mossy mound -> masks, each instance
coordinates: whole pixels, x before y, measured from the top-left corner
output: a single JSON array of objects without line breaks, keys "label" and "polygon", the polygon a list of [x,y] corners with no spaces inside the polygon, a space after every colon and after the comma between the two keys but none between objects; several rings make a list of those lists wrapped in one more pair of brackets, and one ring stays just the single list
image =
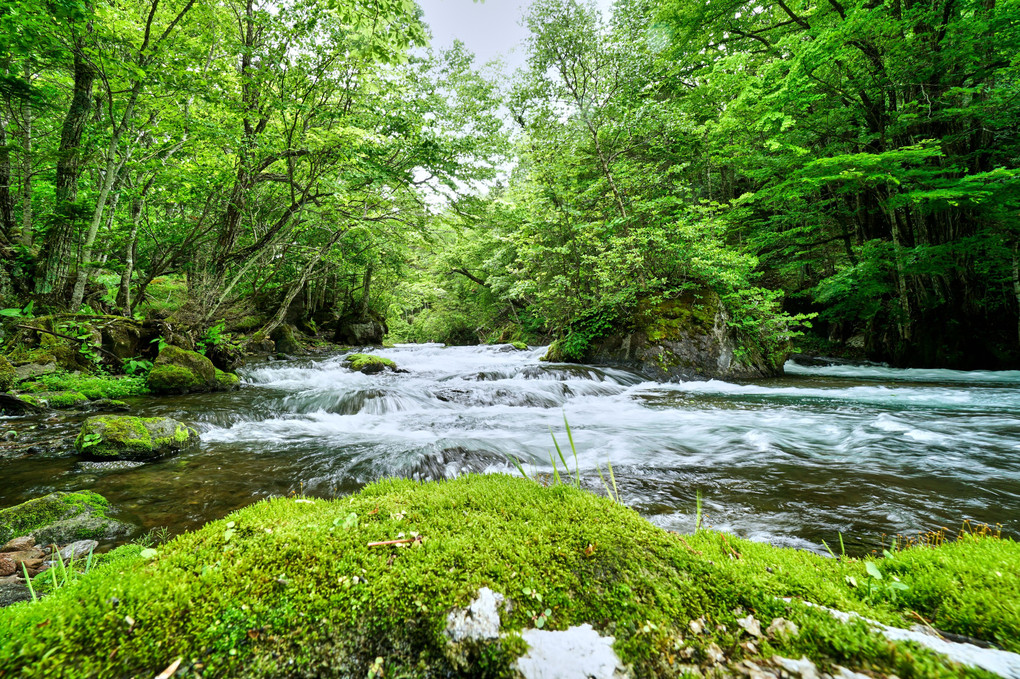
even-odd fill
[{"label": "mossy mound", "polygon": [[397,369],[395,362],[389,359],[369,354],[354,353],[349,355],[344,359],[344,363],[352,370],[361,372],[365,374],[372,374],[381,372],[386,369],[395,370]]},{"label": "mossy mound", "polygon": [[[807,656],[828,669],[835,663],[877,676],[894,673],[903,677],[982,676],[919,647],[887,641],[860,622],[842,623],[823,610],[780,597],[792,597],[907,626],[907,606],[956,633],[997,638],[1007,649],[1020,647],[1020,550],[1013,542],[976,537],[948,547],[915,549],[880,563],[883,572],[898,572],[913,599],[874,598],[846,580],[866,581],[865,564],[754,543],[706,531],[682,538],[653,526],[630,509],[568,486],[543,487],[528,480],[505,476],[467,477],[435,484],[390,479],[370,486],[353,497],[333,501],[287,498],[260,502],[165,545],[148,561],[139,556],[99,569],[37,604],[21,604],[0,613],[0,672],[28,677],[153,676],[180,658],[178,676],[311,677],[366,677],[381,660],[385,677],[513,676],[512,663],[528,646],[518,634],[535,626],[558,630],[585,623],[616,639],[613,648],[635,677],[666,677],[748,659]],[[500,636],[472,643],[453,643],[447,632],[449,614],[471,603],[485,587],[504,595],[512,606],[501,612]],[[799,633],[766,635],[765,626],[779,617],[796,623]],[[750,616],[763,622],[756,638],[736,621]],[[966,601],[968,617],[943,609]],[[955,594],[939,588],[957,578]]]},{"label": "mossy mound", "polygon": [[0,511],[0,545],[16,537],[32,534],[39,544],[57,543],[64,544],[75,540],[88,539],[104,540],[122,536],[131,530],[130,526],[107,517],[108,501],[100,495],[89,491],[74,492],[56,492]]},{"label": "mossy mound", "polygon": [[20,398],[28,402],[43,408],[60,409],[67,409],[80,408],[88,405],[90,401],[88,397],[80,392],[71,390],[66,390],[62,391],[42,391],[24,395]]},{"label": "mossy mound", "polygon": [[74,445],[78,452],[89,457],[101,460],[149,460],[191,449],[198,445],[199,435],[197,431],[173,419],[164,417],[144,418],[130,416],[102,415],[88,418],[84,423]]},{"label": "mossy mound", "polygon": [[240,388],[240,378],[235,374],[216,369],[215,372],[215,379],[220,390],[225,391],[232,391]]},{"label": "mossy mound", "polygon": [[515,341],[510,343],[513,348],[519,351],[525,351],[529,349],[528,345],[526,343],[519,341]]},{"label": "mossy mound", "polygon": [[6,357],[0,355],[0,392],[4,392],[9,391],[12,386],[17,382],[17,374],[13,367]]},{"label": "mossy mound", "polygon": [[174,346],[166,346],[160,352],[146,381],[146,385],[155,394],[179,394],[225,390],[236,388],[240,381],[229,384],[230,379],[220,376],[224,374],[217,370],[210,359],[196,352],[187,350]]}]

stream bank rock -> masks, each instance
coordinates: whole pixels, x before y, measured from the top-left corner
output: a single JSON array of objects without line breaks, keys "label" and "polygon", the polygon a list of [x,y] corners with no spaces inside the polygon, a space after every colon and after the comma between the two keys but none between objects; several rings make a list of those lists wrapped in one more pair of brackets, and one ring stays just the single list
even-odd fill
[{"label": "stream bank rock", "polygon": [[165,417],[143,418],[130,416],[102,415],[88,418],[84,423],[74,445],[78,452],[90,458],[102,461],[119,460],[147,461],[195,448],[199,442],[198,431],[174,419]]},{"label": "stream bank rock", "polygon": [[387,325],[381,319],[369,314],[357,314],[344,317],[338,320],[334,337],[334,342],[338,344],[356,346],[382,346],[384,336],[388,331]]},{"label": "stream bank rock", "polygon": [[216,368],[211,360],[199,353],[168,345],[160,351],[147,378],[147,386],[155,394],[182,394],[198,392],[223,391],[234,389],[239,386],[239,380],[236,375],[225,373]]},{"label": "stream bank rock", "polygon": [[110,540],[125,536],[134,530],[131,526],[106,516],[110,504],[101,495],[88,491],[57,492],[0,510],[0,541],[5,543],[15,538],[32,535],[39,544],[64,544],[85,539]]},{"label": "stream bank rock", "polygon": [[663,382],[689,380],[720,379],[756,379],[781,375],[787,352],[787,346],[774,347],[766,352],[741,339],[729,324],[730,316],[716,293],[706,290],[687,293],[677,298],[654,302],[647,300],[640,302],[632,317],[619,322],[606,334],[587,343],[580,357],[567,355],[563,340],[553,343],[542,360],[557,362],[577,362],[623,368],[637,372],[650,379]]}]

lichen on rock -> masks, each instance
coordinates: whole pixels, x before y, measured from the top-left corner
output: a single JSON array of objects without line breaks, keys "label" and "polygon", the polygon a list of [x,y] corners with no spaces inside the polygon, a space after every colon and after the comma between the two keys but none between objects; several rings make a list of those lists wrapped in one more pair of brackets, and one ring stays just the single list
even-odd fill
[{"label": "lichen on rock", "polygon": [[83,424],[74,444],[77,451],[88,457],[99,460],[150,460],[191,449],[198,445],[199,435],[196,430],[170,418],[163,417],[143,418],[128,416],[102,415],[88,418]]}]

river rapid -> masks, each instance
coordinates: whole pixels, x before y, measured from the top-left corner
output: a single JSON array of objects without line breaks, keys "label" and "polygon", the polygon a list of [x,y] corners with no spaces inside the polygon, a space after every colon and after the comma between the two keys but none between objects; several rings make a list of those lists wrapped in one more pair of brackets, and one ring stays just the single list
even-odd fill
[{"label": "river rapid", "polygon": [[[554,434],[575,470],[563,418],[572,428],[582,486],[604,493],[598,467],[606,476],[611,462],[622,501],[662,528],[692,532],[700,493],[706,525],[757,540],[818,550],[843,538],[849,552],[874,550],[895,534],[911,535],[945,526],[955,530],[965,520],[1002,525],[1005,534],[1020,535],[1020,372],[965,372],[834,365],[813,368],[790,361],[783,378],[744,384],[715,381],[657,384],[622,370],[539,362],[544,349],[516,351],[506,346],[458,347],[415,345],[377,351],[407,372],[365,375],[343,368],[341,357],[270,362],[241,370],[245,388],[236,393],[135,400],[132,415],[169,415],[197,427],[203,437],[200,451],[152,463],[93,463],[62,456],[34,456],[0,462],[0,508],[55,490],[93,489],[105,496],[126,515],[146,528],[166,525],[176,534],[266,496],[296,494],[335,498],[388,475],[435,480],[470,472],[518,474],[509,456],[519,459],[528,475],[548,476]],[[77,419],[53,423],[10,419],[2,427],[26,430],[19,436],[48,436],[64,447],[77,430]]]}]

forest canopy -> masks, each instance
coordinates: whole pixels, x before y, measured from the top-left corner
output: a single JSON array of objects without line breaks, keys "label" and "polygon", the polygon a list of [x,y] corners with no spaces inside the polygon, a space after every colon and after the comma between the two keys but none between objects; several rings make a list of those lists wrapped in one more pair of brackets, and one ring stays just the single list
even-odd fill
[{"label": "forest canopy", "polygon": [[857,350],[860,356],[905,366],[1020,368],[1020,194],[1018,190],[1020,3],[1016,0],[774,0],[619,0],[609,13],[577,0],[534,0],[523,19],[529,31],[526,66],[510,76],[480,66],[463,47],[431,51],[420,9],[410,0],[224,0],[8,1],[0,9],[0,307],[155,318],[169,312],[154,302],[152,282],[177,281],[187,289],[173,319],[198,335],[221,323],[265,337],[287,322],[317,331],[351,318],[385,323],[393,340],[461,342],[560,339],[565,358],[581,359],[590,344],[650,302],[713,294],[746,350],[781,355],[795,342],[823,351]]}]

